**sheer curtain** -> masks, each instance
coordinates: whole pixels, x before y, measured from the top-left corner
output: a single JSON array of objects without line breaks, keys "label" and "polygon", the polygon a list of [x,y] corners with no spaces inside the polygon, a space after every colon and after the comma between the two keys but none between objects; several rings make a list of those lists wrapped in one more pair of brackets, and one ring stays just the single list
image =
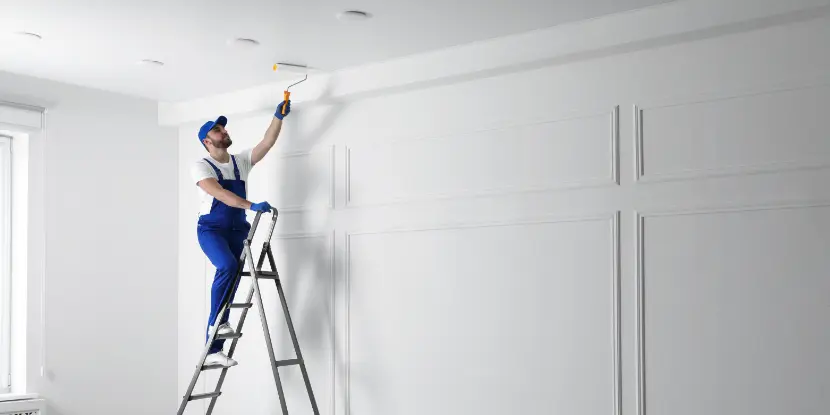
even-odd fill
[{"label": "sheer curtain", "polygon": [[11,252],[11,195],[11,175],[12,171],[11,164],[11,136],[0,134],[0,393],[10,393],[11,375],[10,371],[11,353]]},{"label": "sheer curtain", "polygon": [[26,353],[27,289],[30,285],[27,279],[27,265],[28,209],[27,205],[28,191],[29,139],[32,134],[40,134],[43,129],[45,109],[39,107],[0,101],[0,394],[17,393],[25,389]]}]

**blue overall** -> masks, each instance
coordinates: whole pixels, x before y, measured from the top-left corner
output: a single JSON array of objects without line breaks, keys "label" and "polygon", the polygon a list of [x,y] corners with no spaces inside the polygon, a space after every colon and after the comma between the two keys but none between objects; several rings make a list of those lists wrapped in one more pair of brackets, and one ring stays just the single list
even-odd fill
[{"label": "blue overall", "polygon": [[[209,336],[210,327],[214,324],[224,299],[232,300],[236,290],[234,280],[237,274],[239,262],[243,248],[243,243],[250,229],[250,225],[247,221],[244,209],[231,207],[214,198],[210,212],[199,217],[197,231],[199,244],[204,252],[216,269],[211,292],[211,306],[206,333],[206,343]],[[235,158],[231,156],[234,168],[234,179],[225,179],[219,169],[206,158],[204,160],[212,166],[218,177],[219,184],[225,189],[244,199],[246,198],[246,186],[240,175]],[[213,353],[221,351],[225,340],[217,340],[212,343],[208,353]],[[220,318],[219,325],[228,322],[229,310],[226,310]]]}]

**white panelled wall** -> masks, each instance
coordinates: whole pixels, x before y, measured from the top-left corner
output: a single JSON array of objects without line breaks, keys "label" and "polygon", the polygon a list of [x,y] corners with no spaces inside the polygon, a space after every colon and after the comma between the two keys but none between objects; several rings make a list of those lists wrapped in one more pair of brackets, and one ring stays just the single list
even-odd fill
[{"label": "white panelled wall", "polygon": [[[486,76],[321,101],[297,103],[272,154],[252,171],[248,188],[251,201],[267,200],[282,209],[275,242],[278,263],[321,412],[328,415],[531,414],[621,415],[778,414],[818,415],[830,408],[830,331],[826,330],[830,300],[830,185],[830,144],[825,133],[830,104],[830,20],[826,14],[710,32],[704,36],[543,66],[524,66]],[[196,188],[189,175],[190,164],[204,155],[195,133],[206,118],[202,102],[197,116],[180,126],[179,392],[184,391],[202,347],[212,269],[195,238]],[[278,414],[279,407],[257,316],[252,313],[236,352],[240,365],[230,371],[215,414]],[[257,143],[268,124],[271,110],[227,114],[235,151]],[[278,358],[293,358],[273,286],[263,285]],[[282,369],[292,415],[311,413],[298,370]]]}]

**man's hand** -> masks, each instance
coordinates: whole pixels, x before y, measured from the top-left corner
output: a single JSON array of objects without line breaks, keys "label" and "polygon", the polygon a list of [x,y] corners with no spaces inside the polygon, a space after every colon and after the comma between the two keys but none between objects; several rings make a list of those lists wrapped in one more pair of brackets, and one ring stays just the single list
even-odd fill
[{"label": "man's hand", "polygon": [[[270,125],[267,130],[261,142],[256,145],[252,150],[251,159],[252,165],[254,165],[264,158],[264,157],[274,145],[280,133],[284,116],[288,115],[290,112],[291,101],[290,100],[281,102],[278,106]],[[285,109],[285,115],[281,114],[284,107]]]},{"label": "man's hand", "polygon": [[[291,104],[290,100],[288,101],[284,101],[279,104],[275,113],[275,117],[281,120],[290,113],[291,107],[290,103]],[[285,112],[283,115],[283,108],[285,108]]]},{"label": "man's hand", "polygon": [[272,208],[268,202],[259,202],[261,203],[256,203],[252,204],[250,210],[258,212],[262,212],[266,213],[271,212]]}]

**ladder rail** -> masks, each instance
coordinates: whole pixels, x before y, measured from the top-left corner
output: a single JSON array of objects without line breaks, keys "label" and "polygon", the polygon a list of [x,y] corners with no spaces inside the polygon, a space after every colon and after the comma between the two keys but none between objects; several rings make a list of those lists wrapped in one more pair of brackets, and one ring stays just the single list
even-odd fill
[{"label": "ladder rail", "polygon": [[[183,414],[197,383],[209,350],[210,346],[216,338],[218,330],[218,325],[214,324],[211,330],[196,367],[194,374],[182,399],[177,415],[181,415]],[[227,308],[227,304],[224,303],[217,314],[217,319],[224,313]],[[243,252],[241,256],[242,256],[243,261],[247,252]],[[237,277],[236,285],[241,277]],[[229,303],[229,301],[224,301],[225,303]],[[235,343],[238,339],[234,339]]]},{"label": "ladder rail", "polygon": [[[260,313],[260,318],[267,350],[280,401],[281,408],[283,415],[288,415],[287,403],[281,381],[275,355],[273,349],[270,333],[265,315],[265,309],[262,300],[258,279],[257,271],[251,268],[252,278],[252,285],[256,293],[256,304]],[[253,266],[252,260],[248,262]],[[251,249],[247,245],[245,249]],[[267,252],[264,248],[263,252]]]},{"label": "ladder rail", "polygon": [[[226,374],[230,368],[228,367],[224,367],[219,376],[214,392],[220,392],[224,382]],[[242,328],[246,319],[249,309],[245,308],[240,315],[239,321],[237,322],[236,333],[241,333]],[[228,357],[233,357],[239,338],[232,339],[232,341],[228,351]],[[214,408],[219,395],[212,397],[206,413],[206,415],[210,415]],[[244,303],[250,303],[254,294],[253,286],[250,287]],[[265,252],[262,252],[258,261],[258,267],[261,267],[264,262],[265,256]]]},{"label": "ladder rail", "polygon": [[[314,414],[319,415],[319,410],[313,392],[305,363],[290,314],[282,285],[278,276],[275,280],[276,286],[285,317],[289,332],[295,351],[296,357],[299,362],[301,371]],[[266,242],[268,248],[264,250],[267,254],[270,266],[274,270],[276,270],[276,264],[270,247],[270,243]]]}]

